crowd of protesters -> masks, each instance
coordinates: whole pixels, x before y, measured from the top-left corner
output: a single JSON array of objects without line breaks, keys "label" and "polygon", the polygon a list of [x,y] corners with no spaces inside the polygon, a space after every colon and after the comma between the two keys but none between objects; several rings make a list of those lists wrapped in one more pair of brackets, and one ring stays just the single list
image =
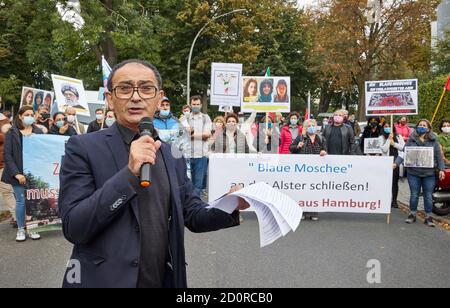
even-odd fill
[{"label": "crowd of protesters", "polygon": [[[213,153],[236,154],[262,153],[283,155],[287,154],[324,156],[329,155],[364,155],[365,139],[379,138],[381,153],[376,155],[391,156],[395,160],[392,191],[392,208],[398,208],[397,202],[401,173],[408,178],[411,194],[410,204],[411,213],[406,222],[411,223],[416,222],[418,200],[422,191],[425,202],[426,226],[434,227],[431,217],[432,205],[432,195],[438,178],[443,179],[445,166],[450,167],[450,120],[443,120],[439,127],[439,135],[433,132],[430,122],[426,120],[420,120],[414,129],[409,125],[407,117],[400,118],[397,123],[390,123],[383,118],[370,117],[363,132],[352,114],[345,110],[337,110],[332,118],[316,119],[303,119],[299,112],[292,112],[286,118],[279,114],[261,114],[253,113],[247,117],[242,113],[229,112],[212,120],[209,115],[202,112],[204,104],[202,96],[192,96],[189,105],[183,106],[180,117],[176,117],[170,99],[166,97],[162,99],[159,112],[155,115],[154,125],[162,142],[170,143],[181,151],[187,160],[187,169],[198,195],[205,197],[208,172],[209,155]],[[23,106],[14,119],[10,119],[10,113],[0,114],[0,174],[2,181],[0,188],[4,200],[13,217],[13,223],[18,229],[16,240],[20,242],[26,240],[27,236],[32,239],[40,239],[39,233],[26,232],[25,189],[27,184],[23,169],[22,142],[24,137],[34,134],[50,134],[68,136],[94,132],[112,127],[115,122],[114,112],[101,109],[95,110],[95,120],[90,123],[87,128],[77,120],[76,109],[68,107],[64,112],[58,112],[51,115],[49,109],[43,105],[36,111],[30,106]],[[434,149],[435,168],[400,168],[403,161],[405,147],[429,147]],[[311,220],[318,221],[320,216],[310,213]],[[436,169],[439,174],[436,178]]]}]

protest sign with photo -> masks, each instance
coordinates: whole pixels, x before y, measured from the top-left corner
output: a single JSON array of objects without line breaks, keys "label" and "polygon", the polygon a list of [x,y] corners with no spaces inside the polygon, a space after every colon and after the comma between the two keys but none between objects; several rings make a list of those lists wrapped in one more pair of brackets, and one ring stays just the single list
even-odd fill
[{"label": "protest sign with photo", "polygon": [[241,97],[240,95],[242,71],[243,68],[241,64],[212,63],[211,84],[211,96],[210,100],[212,105],[216,105],[221,106],[221,105],[232,106],[241,106]]},{"label": "protest sign with photo", "polygon": [[23,87],[22,90],[21,102],[20,107],[27,106],[32,106],[35,112],[41,107],[47,107],[51,114],[52,104],[54,97],[54,93],[49,91],[38,89],[27,87]]},{"label": "protest sign with photo", "polygon": [[31,216],[31,221],[27,222],[28,229],[33,229],[39,232],[51,230],[55,229],[55,225],[61,224],[58,215],[59,175],[62,158],[65,150],[65,144],[69,138],[65,136],[45,135],[32,135],[23,139],[23,151],[24,171],[27,181],[25,195],[27,216]]},{"label": "protest sign with photo", "polygon": [[[383,157],[329,156],[324,157],[305,155],[301,157],[294,155],[251,155],[215,154],[210,156],[209,171],[209,202],[216,200],[228,192],[230,187],[241,184],[245,187],[256,183],[263,182],[294,199],[307,212],[329,212],[391,214],[393,163],[393,157]],[[376,174],[376,177],[368,177],[367,174]]]},{"label": "protest sign with photo", "polygon": [[77,115],[86,116],[90,116],[86,95],[83,84],[83,81],[67,77],[55,75],[52,75],[56,98],[58,111],[64,112],[67,107],[74,107],[77,111]]},{"label": "protest sign with photo", "polygon": [[365,138],[364,141],[364,154],[382,154],[380,138]]},{"label": "protest sign with photo", "polygon": [[255,111],[263,113],[268,112],[277,112],[286,113],[290,112],[291,100],[290,94],[291,90],[290,77],[243,77],[242,82],[243,86],[242,93],[242,106],[241,111],[251,113]]},{"label": "protest sign with photo", "polygon": [[418,82],[417,78],[412,80],[379,81],[372,81],[366,82],[366,116],[387,115],[418,115]]},{"label": "protest sign with photo", "polygon": [[405,147],[405,153],[404,166],[408,168],[434,168],[434,148],[430,147]]}]

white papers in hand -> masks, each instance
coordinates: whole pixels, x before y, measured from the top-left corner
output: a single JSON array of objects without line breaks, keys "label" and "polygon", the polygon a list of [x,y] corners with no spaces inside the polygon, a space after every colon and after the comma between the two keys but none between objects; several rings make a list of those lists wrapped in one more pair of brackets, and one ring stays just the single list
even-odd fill
[{"label": "white papers in hand", "polygon": [[257,183],[234,193],[225,196],[211,203],[210,208],[216,208],[224,211],[230,214],[236,209],[239,198],[243,198],[249,203],[250,207],[248,211],[255,211],[259,222],[261,247],[268,246],[280,238],[287,235],[291,230],[296,231],[300,223],[303,212],[301,208],[293,199],[264,183]]}]

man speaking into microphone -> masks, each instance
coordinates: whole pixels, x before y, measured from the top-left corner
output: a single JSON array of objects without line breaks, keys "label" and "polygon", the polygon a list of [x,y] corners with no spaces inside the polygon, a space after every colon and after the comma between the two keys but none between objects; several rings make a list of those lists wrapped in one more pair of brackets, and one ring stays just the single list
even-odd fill
[{"label": "man speaking into microphone", "polygon": [[117,122],[109,129],[86,135],[72,137],[67,144],[60,175],[59,209],[65,238],[75,245],[63,283],[64,287],[109,288],[155,288],[168,287],[183,288],[187,287],[184,241],[184,226],[193,232],[209,232],[239,225],[239,211],[249,207],[241,198],[236,206],[236,211],[231,215],[215,209],[207,209],[205,204],[194,192],[194,188],[186,173],[186,164],[183,158],[174,157],[170,145],[160,142],[152,127],[151,119],[158,109],[163,94],[161,76],[154,66],[144,61],[128,60],[117,65],[110,74],[106,96],[109,107],[116,113]]}]

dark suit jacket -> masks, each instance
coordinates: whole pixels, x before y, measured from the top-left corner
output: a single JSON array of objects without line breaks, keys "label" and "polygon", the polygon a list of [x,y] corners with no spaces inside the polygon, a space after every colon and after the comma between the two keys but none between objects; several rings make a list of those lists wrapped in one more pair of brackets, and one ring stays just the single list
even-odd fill
[{"label": "dark suit jacket", "polygon": [[[140,251],[140,233],[139,210],[135,187],[139,184],[138,180],[128,169],[128,154],[116,124],[109,129],[90,134],[72,137],[67,144],[60,175],[59,211],[63,222],[63,229],[66,239],[75,245],[71,259],[81,264],[81,284],[70,284],[67,279],[67,275],[73,275],[73,268],[69,267],[64,280],[64,287],[115,287],[136,288],[138,279]],[[174,158],[168,145],[163,143],[160,150],[166,165],[171,191],[171,215],[169,219],[169,246],[165,287],[187,288],[184,242],[184,226],[193,232],[208,232],[239,225],[238,211],[230,215],[215,209],[207,210],[206,205],[194,192],[193,186],[186,174],[186,164],[183,158]]]}]

